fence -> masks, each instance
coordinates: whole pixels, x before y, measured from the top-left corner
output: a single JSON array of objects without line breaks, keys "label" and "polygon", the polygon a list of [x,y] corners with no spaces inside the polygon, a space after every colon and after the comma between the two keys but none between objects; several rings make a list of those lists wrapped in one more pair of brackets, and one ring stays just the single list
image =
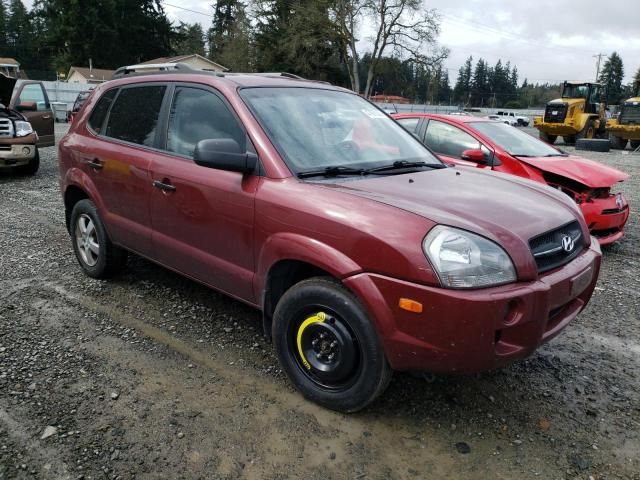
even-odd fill
[{"label": "fence", "polygon": [[79,92],[85,91],[94,86],[94,85],[75,83],[71,83],[56,81],[42,81],[43,84],[49,98],[50,102],[55,103],[57,102],[66,104],[66,110],[71,110],[71,109]]},{"label": "fence", "polygon": [[[381,108],[398,113],[411,113],[415,112],[422,113],[427,113],[446,114],[461,111],[460,107],[456,105],[431,105],[409,104],[377,103]],[[472,112],[480,116],[494,114],[498,111],[506,111],[513,112],[517,115],[521,115],[531,117],[544,114],[544,110],[536,109],[507,109],[485,108],[474,108]]]}]

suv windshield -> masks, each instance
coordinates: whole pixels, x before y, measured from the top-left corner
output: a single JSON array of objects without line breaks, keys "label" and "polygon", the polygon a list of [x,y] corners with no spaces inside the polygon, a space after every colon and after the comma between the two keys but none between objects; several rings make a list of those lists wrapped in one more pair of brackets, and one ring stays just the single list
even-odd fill
[{"label": "suv windshield", "polygon": [[425,162],[439,165],[443,164],[416,139],[387,115],[357,95],[344,92],[314,88],[287,87],[271,88],[243,88],[240,93],[288,165],[295,173],[331,167],[372,168],[399,162]]},{"label": "suv windshield", "polygon": [[562,94],[562,98],[587,98],[588,93],[589,89],[587,85],[579,85],[565,84]]},{"label": "suv windshield", "polygon": [[515,156],[532,157],[561,156],[566,156],[558,150],[528,134],[503,123],[493,122],[473,122],[471,125],[478,131],[485,135],[495,143],[510,154]]}]

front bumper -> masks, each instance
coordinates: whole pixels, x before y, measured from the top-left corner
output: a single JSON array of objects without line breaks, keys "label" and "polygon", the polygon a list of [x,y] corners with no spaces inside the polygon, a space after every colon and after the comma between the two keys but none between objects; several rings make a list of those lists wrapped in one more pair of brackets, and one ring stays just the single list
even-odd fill
[{"label": "front bumper", "polygon": [[36,150],[35,145],[15,144],[9,145],[0,145],[0,168],[9,168],[28,164],[35,156]]},{"label": "front bumper", "polygon": [[544,132],[549,135],[564,136],[576,135],[578,131],[576,126],[574,126],[572,121],[568,121],[567,123],[553,123],[545,122],[540,118],[534,118],[534,127]]},{"label": "front bumper", "polygon": [[[394,370],[425,371],[437,373],[472,373],[500,367],[530,355],[542,344],[552,339],[573,320],[589,301],[596,284],[600,266],[601,254],[598,242],[593,239],[590,247],[570,263],[543,275],[536,281],[476,290],[454,290],[420,285],[375,274],[362,273],[344,280],[344,284],[358,295],[370,314],[382,339],[388,361]],[[423,304],[423,313],[412,313],[398,308],[399,298],[410,298]]]},{"label": "front bumper", "polygon": [[608,132],[614,135],[625,139],[632,140],[640,140],[640,125],[611,123],[607,123],[606,128]]},{"label": "front bumper", "polygon": [[624,227],[630,215],[630,209],[627,200],[622,194],[618,194],[621,202],[617,203],[616,195],[611,195],[607,198],[599,198],[589,202],[579,204],[591,234],[596,237],[601,245],[607,245],[613,243],[621,238],[624,234]]}]

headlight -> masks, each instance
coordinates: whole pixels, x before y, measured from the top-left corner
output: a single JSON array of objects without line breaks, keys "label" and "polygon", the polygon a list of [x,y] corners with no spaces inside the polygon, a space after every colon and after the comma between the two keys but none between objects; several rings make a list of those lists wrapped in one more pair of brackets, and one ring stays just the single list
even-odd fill
[{"label": "headlight", "polygon": [[15,135],[18,137],[26,136],[32,133],[33,133],[33,129],[30,123],[25,121],[16,121],[15,124]]},{"label": "headlight", "polygon": [[443,226],[436,226],[429,232],[423,243],[423,250],[435,269],[443,287],[462,289],[467,288],[478,288],[498,285],[516,281],[516,274],[512,261],[503,249],[493,242],[478,235],[459,229]]}]

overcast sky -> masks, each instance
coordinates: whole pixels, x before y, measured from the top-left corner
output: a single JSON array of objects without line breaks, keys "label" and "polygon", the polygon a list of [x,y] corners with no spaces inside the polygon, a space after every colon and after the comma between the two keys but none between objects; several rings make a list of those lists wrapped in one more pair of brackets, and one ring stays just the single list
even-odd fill
[{"label": "overcast sky", "polygon": [[[629,82],[640,65],[640,0],[611,1],[595,0],[538,0],[534,1],[512,0],[425,0],[425,6],[439,10],[442,19],[440,43],[452,50],[445,64],[454,83],[459,68],[468,56],[483,57],[492,65],[500,58],[505,62],[509,60],[518,67],[521,82],[525,77],[531,82],[559,82],[566,79],[591,80],[595,78],[596,60],[593,56],[599,53],[609,54],[616,50],[623,58],[625,69],[625,81]],[[172,21],[200,22],[206,31],[211,24],[212,0],[162,0],[166,11]]]}]

